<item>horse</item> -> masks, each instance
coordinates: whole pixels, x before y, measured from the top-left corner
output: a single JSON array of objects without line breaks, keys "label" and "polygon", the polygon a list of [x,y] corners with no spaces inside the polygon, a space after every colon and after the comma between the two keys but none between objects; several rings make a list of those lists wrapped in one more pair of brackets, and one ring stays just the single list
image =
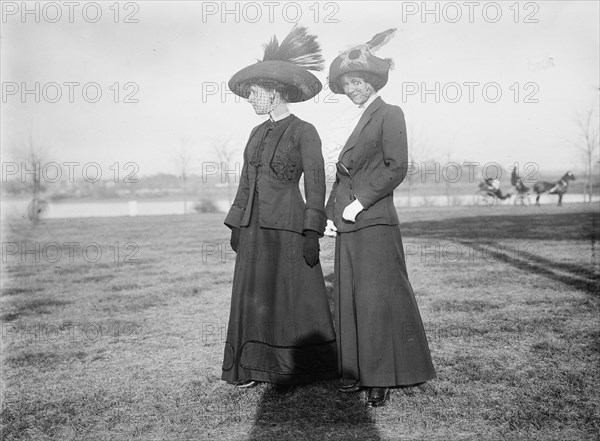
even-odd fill
[{"label": "horse", "polygon": [[522,205],[529,205],[529,192],[530,188],[525,185],[523,181],[519,176],[517,172],[516,166],[512,171],[511,178],[511,183],[515,188],[516,192],[514,204],[520,203]]},{"label": "horse", "polygon": [[556,182],[549,182],[545,181],[537,182],[534,186],[534,190],[537,194],[536,201],[536,205],[539,206],[539,201],[541,194],[547,192],[550,194],[557,194],[559,198],[558,201],[558,206],[562,206],[562,196],[566,193],[568,189],[569,181],[576,179],[572,172],[568,171]]}]

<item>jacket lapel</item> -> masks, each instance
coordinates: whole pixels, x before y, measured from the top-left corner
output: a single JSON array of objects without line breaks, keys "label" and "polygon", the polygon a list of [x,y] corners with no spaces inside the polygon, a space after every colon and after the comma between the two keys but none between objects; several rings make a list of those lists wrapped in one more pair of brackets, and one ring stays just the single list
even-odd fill
[{"label": "jacket lapel", "polygon": [[[367,108],[361,117],[358,123],[340,153],[338,160],[343,163],[347,167],[349,164],[349,160],[350,156],[351,155],[346,155],[349,151],[354,148],[359,136],[366,125],[370,120],[372,115],[383,103],[382,97],[377,97]],[[342,162],[342,157],[344,160]]]}]

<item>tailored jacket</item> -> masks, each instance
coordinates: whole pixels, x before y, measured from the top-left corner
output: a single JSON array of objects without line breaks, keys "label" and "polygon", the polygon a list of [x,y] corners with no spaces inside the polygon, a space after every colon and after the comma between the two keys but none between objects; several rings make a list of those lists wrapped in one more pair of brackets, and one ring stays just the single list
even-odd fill
[{"label": "tailored jacket", "polygon": [[[405,178],[408,167],[408,154],[406,128],[404,115],[400,107],[386,103],[378,96],[366,109],[339,155],[335,182],[328,200],[326,208],[327,217],[332,220],[340,233],[355,231],[368,226],[377,225],[399,225],[398,217],[393,201],[393,191]],[[342,215],[345,208],[357,198],[364,208],[357,216],[354,223],[343,220]]]},{"label": "tailored jacket", "polygon": [[[254,197],[258,197],[259,201],[259,227],[292,231],[302,234],[304,230],[313,230],[323,235],[326,223],[324,207],[326,187],[325,180],[324,162],[321,149],[321,140],[314,126],[300,119],[293,114],[275,123],[267,121],[253,129],[244,152],[244,162],[236,197],[224,223],[232,229],[249,226]],[[299,187],[299,179],[304,172],[305,202]],[[266,129],[271,126],[276,126],[270,138],[265,136]]]}]

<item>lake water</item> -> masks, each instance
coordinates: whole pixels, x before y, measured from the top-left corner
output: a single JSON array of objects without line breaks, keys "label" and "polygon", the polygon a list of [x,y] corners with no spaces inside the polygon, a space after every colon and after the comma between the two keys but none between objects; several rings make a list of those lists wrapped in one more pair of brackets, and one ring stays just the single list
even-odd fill
[{"label": "lake water", "polygon": [[[140,200],[136,201],[58,202],[50,202],[44,217],[48,219],[94,217],[135,216],[158,215],[179,215],[184,214],[184,201],[149,201]],[[428,196],[411,196],[411,207],[459,205],[469,206],[474,204],[473,195],[452,196],[449,205],[447,195],[433,195]],[[30,199],[2,199],[1,204],[2,218],[16,218],[26,217],[27,207]],[[579,203],[584,201],[584,194],[568,193],[563,196],[563,203]],[[557,204],[557,195],[542,195],[540,202],[544,205]],[[402,195],[395,197],[395,203],[397,207],[408,207],[408,196]],[[229,202],[225,200],[219,200],[214,203],[220,211],[225,212],[229,209]],[[193,206],[196,201],[187,201],[187,213],[195,213]],[[513,198],[500,203],[506,205],[513,205]],[[600,202],[600,196],[594,196],[593,201],[596,203]],[[531,204],[535,203],[535,197],[530,197]]]}]

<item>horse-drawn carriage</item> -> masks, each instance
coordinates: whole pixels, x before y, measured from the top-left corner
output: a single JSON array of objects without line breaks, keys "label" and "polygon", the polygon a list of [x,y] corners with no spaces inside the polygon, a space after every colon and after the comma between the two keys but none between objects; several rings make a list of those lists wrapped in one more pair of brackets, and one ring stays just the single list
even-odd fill
[{"label": "horse-drawn carriage", "polygon": [[496,205],[511,197],[511,193],[503,194],[500,188],[500,181],[496,178],[487,178],[479,184],[479,188],[474,195],[474,205],[483,206]]},{"label": "horse-drawn carriage", "polygon": [[[474,195],[474,204],[482,206],[487,205],[496,205],[509,198],[514,195],[513,203],[516,205],[531,205],[530,189],[518,175],[516,168],[514,168],[511,175],[511,183],[516,192],[503,194],[500,189],[500,181],[496,178],[488,178],[479,184],[479,188]],[[568,171],[556,182],[540,181],[535,183],[532,190],[537,194],[535,204],[539,206],[539,201],[541,194],[546,193],[559,195],[558,206],[562,206],[562,196],[567,193],[569,182],[576,179],[572,172]]]}]

